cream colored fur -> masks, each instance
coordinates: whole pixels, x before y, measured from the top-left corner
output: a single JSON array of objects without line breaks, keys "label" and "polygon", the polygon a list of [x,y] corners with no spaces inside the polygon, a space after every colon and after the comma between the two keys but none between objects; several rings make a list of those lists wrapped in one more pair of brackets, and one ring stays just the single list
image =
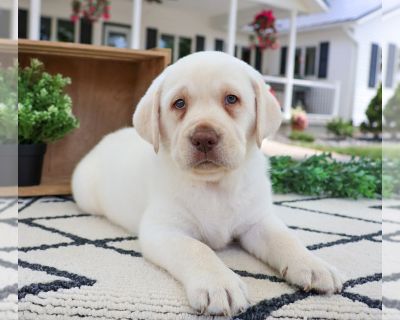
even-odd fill
[{"label": "cream colored fur", "polygon": [[[102,215],[139,236],[144,257],[166,270],[184,285],[190,305],[196,310],[209,314],[235,315],[249,306],[246,287],[239,276],[226,267],[212,250],[222,248],[233,240],[238,240],[244,249],[276,269],[289,282],[306,290],[313,289],[327,294],[342,290],[342,281],[335,270],[309,252],[273,213],[270,181],[266,174],[266,159],[258,149],[263,139],[275,133],[281,122],[280,108],[260,74],[242,61],[220,52],[204,52],[190,55],[170,66],[154,81],[138,105],[133,120],[135,128],[122,129],[105,137],[77,166],[72,181],[73,193],[78,205],[87,212]],[[214,151],[211,164],[198,165],[199,155],[190,143],[190,138],[198,127],[203,125],[213,128],[220,139]],[[234,94],[239,98],[239,103],[231,106],[224,103],[225,95]],[[174,100],[185,98],[185,111],[175,109]]]}]

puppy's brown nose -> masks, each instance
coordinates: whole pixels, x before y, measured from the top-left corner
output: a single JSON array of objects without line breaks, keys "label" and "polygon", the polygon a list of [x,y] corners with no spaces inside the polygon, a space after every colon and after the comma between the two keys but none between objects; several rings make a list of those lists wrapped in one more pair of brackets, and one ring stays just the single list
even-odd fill
[{"label": "puppy's brown nose", "polygon": [[197,129],[196,129],[190,139],[192,144],[197,150],[201,152],[206,153],[212,150],[214,146],[218,145],[219,138],[216,132],[212,128],[206,127],[201,127]]}]

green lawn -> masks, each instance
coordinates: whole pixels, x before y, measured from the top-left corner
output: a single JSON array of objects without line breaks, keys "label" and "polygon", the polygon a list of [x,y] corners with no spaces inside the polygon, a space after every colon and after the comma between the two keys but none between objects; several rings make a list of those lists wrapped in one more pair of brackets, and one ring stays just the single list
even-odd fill
[{"label": "green lawn", "polygon": [[335,152],[340,154],[344,154],[359,157],[367,157],[373,159],[378,159],[382,158],[382,147],[381,145],[363,146],[351,146],[343,147],[335,146],[331,146],[315,145],[314,148],[315,148],[322,151],[331,152]]},{"label": "green lawn", "polygon": [[330,152],[334,152],[347,155],[359,157],[365,157],[373,159],[382,159],[382,152],[384,157],[388,158],[395,159],[400,157],[400,146],[396,145],[384,145],[383,149],[380,144],[363,146],[348,146],[344,147],[338,146],[329,146],[302,142],[304,143],[296,143],[296,144],[304,147],[316,149],[321,151]]}]

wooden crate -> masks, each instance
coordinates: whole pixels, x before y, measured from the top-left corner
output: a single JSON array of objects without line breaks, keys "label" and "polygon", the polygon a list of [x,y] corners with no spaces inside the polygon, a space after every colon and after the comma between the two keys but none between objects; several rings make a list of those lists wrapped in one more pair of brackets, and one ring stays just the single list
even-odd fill
[{"label": "wooden crate", "polygon": [[18,49],[19,63],[23,66],[28,65],[31,58],[37,58],[44,63],[47,71],[52,74],[59,73],[72,79],[72,83],[67,90],[73,101],[73,112],[80,121],[80,127],[61,140],[49,145],[45,157],[42,178],[42,184],[38,186],[18,188],[19,196],[66,194],[71,193],[70,182],[71,175],[76,164],[104,135],[123,127],[132,125],[132,115],[136,105],[152,81],[170,62],[170,50],[142,50],[117,49],[109,47],[38,41],[20,40]]}]

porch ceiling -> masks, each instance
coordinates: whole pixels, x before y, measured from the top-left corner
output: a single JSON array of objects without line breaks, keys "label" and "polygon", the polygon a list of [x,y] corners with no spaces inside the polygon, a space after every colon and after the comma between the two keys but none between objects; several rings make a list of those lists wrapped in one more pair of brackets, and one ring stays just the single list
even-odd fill
[{"label": "porch ceiling", "polygon": [[[246,26],[250,23],[257,12],[264,9],[272,9],[277,19],[285,19],[289,16],[289,11],[294,9],[300,13],[307,13],[322,12],[327,9],[324,0],[238,0],[238,9],[237,18],[238,32],[246,32]],[[223,30],[227,30],[227,25],[229,14],[230,0],[172,0],[162,0],[162,4],[150,4],[145,1],[146,5],[160,5],[179,10],[200,12],[204,17],[208,18],[211,24],[215,27]],[[130,0],[122,0],[125,1],[132,1]]]},{"label": "porch ceiling", "polygon": [[[287,10],[295,9],[300,12],[309,13],[321,12],[326,10],[325,0],[238,0],[238,13],[247,11],[256,12],[258,9],[269,8],[273,9],[275,14],[279,18],[287,17]],[[201,12],[203,14],[209,17],[228,15],[230,4],[230,0],[170,0],[162,0],[162,4],[150,3],[144,0],[144,4],[156,6],[160,5],[181,10]],[[112,0],[115,1],[120,1],[129,2],[133,0]]]}]

